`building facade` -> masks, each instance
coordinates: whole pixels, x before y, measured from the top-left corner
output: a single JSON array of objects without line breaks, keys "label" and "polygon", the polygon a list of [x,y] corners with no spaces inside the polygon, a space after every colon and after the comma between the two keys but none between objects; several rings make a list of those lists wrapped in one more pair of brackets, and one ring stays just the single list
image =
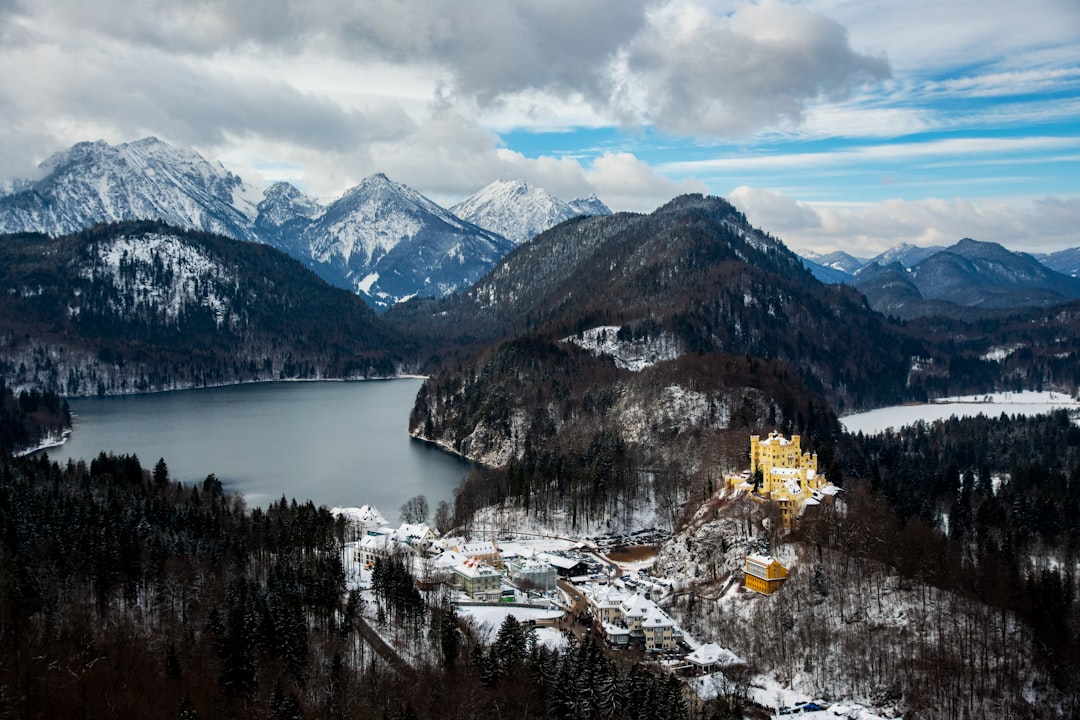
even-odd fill
[{"label": "building facade", "polygon": [[498,602],[501,594],[501,573],[493,567],[476,559],[469,559],[452,568],[456,584],[468,595],[475,600],[484,601]]},{"label": "building facade", "polygon": [[777,591],[787,576],[788,570],[776,560],[769,556],[753,554],[746,556],[744,569],[745,587],[750,590],[769,595]]}]

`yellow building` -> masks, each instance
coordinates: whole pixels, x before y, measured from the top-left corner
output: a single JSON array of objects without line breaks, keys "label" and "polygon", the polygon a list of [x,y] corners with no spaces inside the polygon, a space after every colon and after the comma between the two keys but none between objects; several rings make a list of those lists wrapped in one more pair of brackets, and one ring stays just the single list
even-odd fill
[{"label": "yellow building", "polygon": [[790,527],[794,519],[800,516],[806,506],[818,504],[824,496],[835,494],[839,490],[818,473],[817,454],[803,453],[800,446],[801,437],[795,434],[790,440],[774,430],[764,441],[757,435],[750,436],[750,471],[742,476],[728,477],[727,482],[731,488],[750,490],[753,486],[753,478],[760,472],[761,484],[757,491],[760,497],[776,502],[780,508],[785,527]]},{"label": "yellow building", "polygon": [[776,592],[788,574],[788,570],[772,557],[753,554],[746,556],[744,569],[745,583],[745,588],[767,595]]}]

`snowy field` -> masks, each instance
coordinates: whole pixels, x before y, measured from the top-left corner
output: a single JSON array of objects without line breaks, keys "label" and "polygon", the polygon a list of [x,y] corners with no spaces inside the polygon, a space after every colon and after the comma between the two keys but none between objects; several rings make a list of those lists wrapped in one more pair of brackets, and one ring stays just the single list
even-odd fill
[{"label": "snowy field", "polygon": [[1056,409],[1065,409],[1075,412],[1080,411],[1080,401],[1065,393],[1028,391],[1017,393],[997,393],[984,395],[947,398],[924,404],[904,405],[878,409],[841,418],[841,422],[850,433],[879,434],[890,428],[894,429],[914,424],[919,421],[931,422],[953,416],[970,417],[982,414],[991,417],[1004,413],[1010,415],[1033,415],[1047,413]]},{"label": "snowy field", "polygon": [[[508,615],[512,615],[519,621],[534,620],[538,621],[556,619],[564,614],[562,610],[554,609],[511,607],[496,604],[488,606],[460,605],[456,608],[460,617],[473,620],[486,643],[491,643],[495,641],[500,627]],[[560,649],[566,645],[566,638],[556,628],[535,627],[538,642],[553,648]]]}]

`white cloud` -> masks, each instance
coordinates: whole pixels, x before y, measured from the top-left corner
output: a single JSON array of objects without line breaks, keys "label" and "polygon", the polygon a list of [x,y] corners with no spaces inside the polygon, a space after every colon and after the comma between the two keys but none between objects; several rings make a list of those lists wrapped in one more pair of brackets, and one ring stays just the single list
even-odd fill
[{"label": "white cloud", "polygon": [[585,175],[599,197],[611,207],[618,210],[650,211],[675,196],[684,193],[708,193],[704,184],[696,180],[675,181],[658,174],[651,166],[628,152],[606,153],[595,160]]},{"label": "white cloud", "polygon": [[1080,245],[1076,229],[1080,224],[1080,196],[1028,198],[993,198],[976,200],[932,198],[910,201],[895,199],[865,204],[821,204],[797,200],[787,195],[764,189],[742,186],[731,192],[730,201],[745,212],[752,223],[778,235],[790,247],[821,251],[844,250],[856,256],[871,257],[901,242],[923,246],[952,244],[965,237],[999,243],[1014,251],[1046,252]]},{"label": "white cloud", "polygon": [[842,24],[856,40],[855,46],[874,48],[876,52],[884,51],[897,74],[936,74],[946,69],[967,68],[990,64],[1006,67],[1047,62],[1075,62],[1075,47],[1080,27],[1080,6],[1073,0],[1035,0],[1019,3],[1008,0],[907,0],[901,3],[869,3],[858,0],[802,0],[805,6]]},{"label": "white cloud", "polygon": [[733,172],[766,168],[777,169],[798,169],[831,167],[848,168],[856,164],[906,161],[914,159],[944,161],[948,158],[961,158],[965,164],[976,165],[993,163],[995,157],[1025,153],[1056,153],[1080,149],[1080,138],[1068,137],[1045,136],[1041,137],[1022,137],[950,138],[898,143],[894,142],[860,146],[839,150],[811,152],[764,154],[749,153],[742,155],[664,163],[659,170],[672,173],[695,172],[700,173],[721,170]]},{"label": "white cloud", "polygon": [[843,27],[807,10],[772,0],[762,0],[756,4],[740,4],[728,15],[719,15],[696,3],[674,2],[650,14],[648,27],[619,52],[613,68],[615,87],[611,94],[611,107],[627,121],[651,124],[679,133],[723,136],[744,135],[779,123],[799,121],[806,106],[819,98],[842,100],[860,83],[882,80],[891,74],[884,58],[853,53]]}]

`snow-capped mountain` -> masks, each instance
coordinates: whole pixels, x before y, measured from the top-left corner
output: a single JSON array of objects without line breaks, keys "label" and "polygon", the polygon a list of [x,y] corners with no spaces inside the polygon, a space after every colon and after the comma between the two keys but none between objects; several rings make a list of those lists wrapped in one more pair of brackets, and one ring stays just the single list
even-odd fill
[{"label": "snow-capped mountain", "polygon": [[849,275],[852,275],[862,267],[866,265],[868,261],[863,258],[856,257],[844,251],[836,251],[825,254],[810,252],[804,253],[804,256],[825,267],[840,271]]},{"label": "snow-capped mountain", "polygon": [[612,213],[595,195],[585,199],[575,199],[572,204],[561,201],[545,190],[521,180],[497,180],[449,209],[453,214],[473,224],[497,233],[520,245],[546,230],[568,219],[581,215],[602,215]]},{"label": "snow-capped mountain", "polygon": [[612,210],[598,198],[594,193],[584,198],[575,198],[567,203],[577,214],[588,216],[600,216],[612,214]]},{"label": "snow-capped mountain", "polygon": [[870,259],[870,263],[876,263],[880,265],[887,265],[893,262],[898,262],[906,268],[912,268],[923,260],[945,249],[941,246],[921,247],[905,243],[901,243]]},{"label": "snow-capped mountain", "polygon": [[472,284],[487,272],[515,246],[506,238],[460,219],[410,187],[391,181],[382,173],[367,178],[332,204],[306,228],[302,236],[314,269],[326,278],[343,285],[366,297],[374,306],[384,308],[415,295],[441,297]]},{"label": "snow-capped mountain", "polygon": [[255,229],[261,240],[308,264],[311,261],[301,237],[306,229],[325,209],[316,201],[305,195],[291,184],[284,182],[277,182],[264,192],[263,199],[257,206],[257,215],[255,219]]},{"label": "snow-capped mountain", "polygon": [[102,223],[137,219],[160,220],[174,227],[214,232],[235,239],[263,242],[278,248],[315,270],[328,282],[357,292],[378,308],[415,295],[441,296],[471,284],[515,246],[504,238],[459,219],[414,190],[376,174],[325,208],[289,183],[276,183],[263,192],[193,150],[176,147],[152,137],[114,147],[103,141],[80,143],[48,159],[40,168],[40,180],[12,180],[0,187],[0,233],[39,232],[58,237]]},{"label": "snow-capped mountain", "polygon": [[1060,273],[1073,277],[1080,277],[1080,248],[1071,248],[1053,253],[1034,256],[1045,266]]},{"label": "snow-capped mountain", "polygon": [[137,219],[159,219],[175,226],[219,233],[238,239],[256,240],[252,223],[260,193],[218,163],[208,161],[192,150],[173,146],[152,137],[111,147],[104,141],[80,143],[51,157],[41,165],[41,180],[13,185],[23,189],[0,198],[0,232],[41,232],[52,235],[71,233],[98,223]]}]

